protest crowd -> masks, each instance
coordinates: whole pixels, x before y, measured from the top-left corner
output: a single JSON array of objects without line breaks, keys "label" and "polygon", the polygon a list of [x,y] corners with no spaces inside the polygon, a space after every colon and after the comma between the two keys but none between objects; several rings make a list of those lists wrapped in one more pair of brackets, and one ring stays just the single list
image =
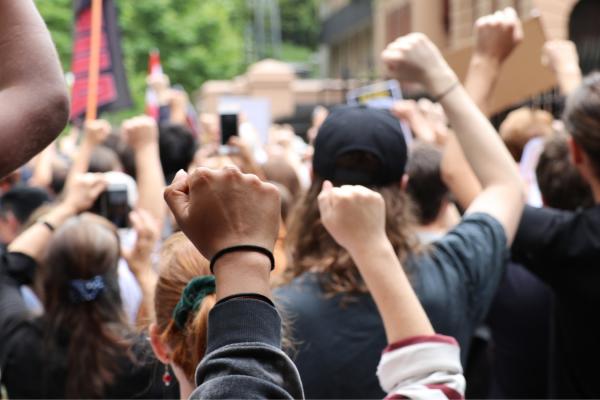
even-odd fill
[{"label": "protest crowd", "polygon": [[[524,38],[520,20],[512,8],[478,19],[475,28],[476,43],[466,78],[462,83],[434,44],[424,34],[414,33],[395,39],[380,55],[390,78],[420,85],[388,110],[349,105],[315,109],[307,143],[289,126],[271,126],[268,143],[261,143],[242,113],[235,120],[235,133],[226,139],[218,115],[200,114],[197,128],[188,119],[189,99],[162,74],[149,76],[147,84],[161,104],[157,116],[138,116],[115,126],[100,118],[72,125],[59,137],[69,118],[69,97],[53,42],[32,1],[1,1],[0,6],[0,368],[1,398],[423,398],[600,398],[595,308],[600,304],[600,271],[594,266],[600,256],[600,112],[600,73],[582,77],[574,44],[567,41],[551,41],[543,48],[547,65],[556,76],[564,103],[562,120],[545,111],[524,107],[511,112],[497,130],[491,122],[491,97],[506,59]],[[532,145],[538,149],[534,162],[529,161]]]}]

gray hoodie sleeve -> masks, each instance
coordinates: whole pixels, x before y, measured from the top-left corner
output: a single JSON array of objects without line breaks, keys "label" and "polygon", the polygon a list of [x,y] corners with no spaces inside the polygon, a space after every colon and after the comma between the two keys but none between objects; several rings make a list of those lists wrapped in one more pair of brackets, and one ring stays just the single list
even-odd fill
[{"label": "gray hoodie sleeve", "polygon": [[262,399],[267,398],[287,399],[303,398],[302,384],[296,367],[291,360],[281,349],[281,319],[275,308],[264,301],[247,298],[235,298],[216,305],[209,315],[207,347],[206,355],[198,367],[196,373],[196,382],[198,386],[191,396],[192,399],[208,398],[212,399],[235,398]]}]

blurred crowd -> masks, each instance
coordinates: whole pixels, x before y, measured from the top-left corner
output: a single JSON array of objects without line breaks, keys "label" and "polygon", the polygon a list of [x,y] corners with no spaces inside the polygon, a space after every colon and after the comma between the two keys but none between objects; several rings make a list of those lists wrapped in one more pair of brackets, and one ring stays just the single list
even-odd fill
[{"label": "blurred crowd", "polygon": [[496,130],[491,123],[490,103],[504,63],[523,39],[521,22],[512,8],[479,19],[475,26],[476,46],[463,84],[434,45],[424,34],[412,33],[389,44],[381,56],[391,78],[418,83],[388,110],[356,106],[316,107],[305,140],[290,125],[272,125],[265,141],[244,113],[229,115],[199,114],[197,125],[189,119],[190,101],[184,91],[171,87],[167,75],[149,76],[148,85],[161,104],[157,118],[139,115],[116,126],[103,119],[71,125],[58,137],[66,123],[69,102],[54,47],[32,1],[0,3],[0,243],[0,398],[494,398],[592,398],[600,396],[597,380],[600,347],[596,342],[595,307],[599,304],[600,202],[600,73],[582,77],[574,44],[567,41],[550,41],[544,47],[544,62],[554,73],[565,101],[562,117],[526,106],[511,111]]}]

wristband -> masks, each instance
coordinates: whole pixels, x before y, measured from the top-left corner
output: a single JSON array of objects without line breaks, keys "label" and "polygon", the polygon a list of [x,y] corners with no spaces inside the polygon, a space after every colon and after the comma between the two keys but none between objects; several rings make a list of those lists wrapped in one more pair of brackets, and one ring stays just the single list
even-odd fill
[{"label": "wristband", "polygon": [[218,259],[227,254],[235,252],[255,252],[260,253],[268,257],[270,261],[271,265],[271,272],[275,266],[275,262],[273,254],[270,250],[259,246],[249,245],[239,245],[225,248],[217,252],[212,258],[210,262],[210,270],[214,275],[214,266]]},{"label": "wristband", "polygon": [[37,222],[47,227],[50,231],[50,232],[54,232],[56,230],[54,226],[50,223],[46,221],[41,220]]},{"label": "wristband", "polygon": [[439,102],[457,87],[458,87],[460,83],[461,82],[457,80],[447,89],[437,96],[434,96],[433,101],[434,103],[438,103]]}]

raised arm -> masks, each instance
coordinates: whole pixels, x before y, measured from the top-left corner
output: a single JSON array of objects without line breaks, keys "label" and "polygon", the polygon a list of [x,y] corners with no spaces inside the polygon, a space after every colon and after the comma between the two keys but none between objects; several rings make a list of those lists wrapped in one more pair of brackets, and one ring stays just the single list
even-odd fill
[{"label": "raised arm", "polygon": [[160,159],[158,139],[158,127],[156,122],[153,118],[146,116],[139,116],[123,122],[121,130],[125,140],[133,150],[135,159],[136,171],[136,178],[139,195],[137,207],[145,210],[152,215],[159,225],[159,229],[162,229],[166,210],[162,195],[165,185],[165,180]]},{"label": "raised arm", "polygon": [[579,58],[575,44],[568,40],[553,40],[547,42],[544,47],[543,54],[543,61],[555,74],[559,83],[560,90],[563,95],[567,96],[581,84],[582,74],[579,64]]},{"label": "raised arm", "polygon": [[456,76],[433,43],[423,34],[415,33],[400,38],[389,45],[382,55],[390,70],[401,80],[415,80],[424,84],[432,94],[438,96],[465,156],[482,186],[482,191],[475,199],[466,213],[483,212],[495,217],[503,226],[509,243],[512,243],[524,204],[525,195],[516,164],[494,129],[459,82]]},{"label": "raised arm", "polygon": [[[278,234],[280,206],[279,193],[273,185],[261,182],[257,176],[244,174],[231,167],[218,171],[200,168],[188,175],[182,171],[177,174],[172,184],[165,192],[165,198],[183,232],[206,258],[211,260],[216,281],[217,303],[209,315],[206,356],[198,367],[196,377],[197,388],[190,398],[303,398],[302,388],[296,367],[281,350],[281,320],[270,299],[269,276],[272,265],[270,259],[263,251],[272,253]],[[264,251],[238,249],[214,258],[222,250],[241,245],[259,246]]]},{"label": "raised arm", "polygon": [[333,188],[330,182],[326,181],[318,200],[322,223],[336,242],[347,250],[361,274],[377,306],[383,321],[389,345],[383,355],[378,370],[378,375],[383,389],[391,395],[425,397],[427,392],[439,390],[443,393],[454,393],[459,397],[464,396],[465,385],[460,359],[458,346],[453,339],[436,335],[425,312],[411,286],[409,281],[385,232],[385,204],[381,195],[361,186],[344,186],[340,188]]},{"label": "raised arm", "polygon": [[96,199],[106,187],[106,183],[101,174],[86,174],[75,177],[72,185],[67,188],[65,198],[36,223],[22,233],[9,245],[8,251],[22,253],[30,257],[39,262],[43,254],[47,244],[54,230],[64,223],[69,218],[87,210],[91,207]]},{"label": "raised arm", "polygon": [[49,33],[32,0],[20,0],[18,1],[0,1],[0,90],[0,143],[2,143],[2,154],[0,158],[0,178],[26,162],[53,141],[66,125],[69,111],[67,89],[57,54]]},{"label": "raised arm", "polygon": [[476,22],[474,30],[476,39],[475,51],[471,59],[464,84],[465,88],[476,104],[486,116],[490,116],[490,103],[503,63],[523,39],[523,31],[521,23],[517,14],[513,8],[507,8],[493,14],[479,18]]},{"label": "raised arm", "polygon": [[111,133],[111,126],[109,122],[104,120],[85,121],[83,137],[80,145],[74,153],[73,159],[73,163],[70,169],[67,177],[66,186],[69,186],[75,177],[79,176],[88,172],[90,161],[93,153],[97,146],[104,142]]}]

